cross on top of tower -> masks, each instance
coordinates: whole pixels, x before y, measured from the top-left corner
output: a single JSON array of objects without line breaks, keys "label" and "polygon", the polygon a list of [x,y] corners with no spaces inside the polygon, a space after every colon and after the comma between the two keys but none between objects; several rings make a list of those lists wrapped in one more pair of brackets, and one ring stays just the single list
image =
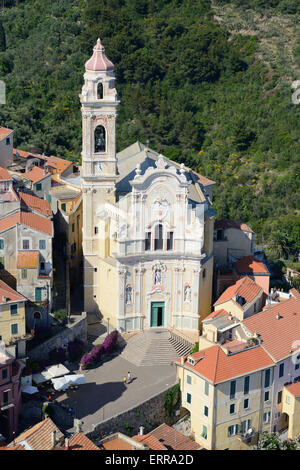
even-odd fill
[{"label": "cross on top of tower", "polygon": [[103,45],[101,43],[100,38],[98,38],[97,42],[93,49],[93,54],[89,60],[87,61],[85,65],[86,71],[109,71],[114,69],[114,66],[112,62],[106,57],[105,53],[105,49]]}]

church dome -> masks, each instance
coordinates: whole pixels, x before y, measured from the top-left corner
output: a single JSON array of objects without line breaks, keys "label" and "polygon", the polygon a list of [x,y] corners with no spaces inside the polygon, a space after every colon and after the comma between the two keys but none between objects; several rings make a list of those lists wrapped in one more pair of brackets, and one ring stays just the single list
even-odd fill
[{"label": "church dome", "polygon": [[94,47],[93,52],[94,50],[92,57],[87,61],[85,65],[86,71],[109,71],[113,70],[114,66],[112,62],[108,60],[108,59],[105,54],[105,50],[99,38],[98,39],[96,44]]}]

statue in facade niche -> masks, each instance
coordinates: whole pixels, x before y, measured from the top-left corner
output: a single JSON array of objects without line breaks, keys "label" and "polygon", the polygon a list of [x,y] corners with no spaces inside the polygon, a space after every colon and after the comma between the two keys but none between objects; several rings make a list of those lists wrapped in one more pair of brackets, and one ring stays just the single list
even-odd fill
[{"label": "statue in facade niche", "polygon": [[161,277],[161,270],[158,268],[155,269],[154,284],[156,285],[160,285],[161,283],[162,278]]},{"label": "statue in facade niche", "polygon": [[188,284],[186,287],[185,285],[184,294],[184,301],[189,302],[191,302],[191,288]]}]

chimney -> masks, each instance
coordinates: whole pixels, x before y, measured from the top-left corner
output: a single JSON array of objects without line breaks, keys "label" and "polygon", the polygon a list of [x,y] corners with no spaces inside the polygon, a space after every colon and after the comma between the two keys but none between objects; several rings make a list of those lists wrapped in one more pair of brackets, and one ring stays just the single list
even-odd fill
[{"label": "chimney", "polygon": [[276,319],[279,320],[281,318],[280,314],[277,313],[276,315]]},{"label": "chimney", "polygon": [[65,450],[69,450],[69,439],[67,438],[65,438]]},{"label": "chimney", "polygon": [[183,356],[181,357],[180,358],[180,364],[183,365],[184,365],[184,363],[185,357]]},{"label": "chimney", "polygon": [[139,428],[139,435],[142,436],[143,436],[144,432],[144,428],[145,427],[141,426]]},{"label": "chimney", "polygon": [[2,298],[3,302],[7,302],[7,297],[6,296],[2,296]]},{"label": "chimney", "polygon": [[52,447],[54,448],[56,444],[56,432],[54,429],[51,434],[51,439]]},{"label": "chimney", "polygon": [[76,433],[81,433],[82,431],[81,424],[82,426],[82,424],[81,420],[77,419],[74,419],[74,425]]},{"label": "chimney", "polygon": [[47,171],[46,167],[44,166],[43,170],[43,174],[46,175]]}]

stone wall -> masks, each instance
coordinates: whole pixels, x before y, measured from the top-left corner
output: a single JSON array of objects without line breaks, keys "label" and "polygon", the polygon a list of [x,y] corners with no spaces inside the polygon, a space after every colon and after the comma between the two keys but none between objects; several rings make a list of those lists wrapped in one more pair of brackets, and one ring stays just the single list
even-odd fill
[{"label": "stone wall", "polygon": [[[164,408],[166,395],[168,391],[174,387],[174,385],[167,388],[159,394],[152,397],[146,401],[118,415],[103,421],[97,425],[95,425],[93,430],[84,433],[91,439],[99,440],[102,432],[104,435],[119,432],[132,436],[139,433],[139,427],[143,425],[145,434],[161,424],[166,423],[171,425],[179,418],[175,417],[170,418],[168,417]],[[126,426],[126,422],[131,427]]]},{"label": "stone wall", "polygon": [[87,337],[87,317],[85,312],[83,312],[82,315],[71,316],[71,322],[58,333],[44,342],[40,345],[28,352],[28,354],[31,360],[47,359],[50,351],[56,348],[62,347],[66,347],[69,342],[73,340],[77,337],[86,343]]}]

